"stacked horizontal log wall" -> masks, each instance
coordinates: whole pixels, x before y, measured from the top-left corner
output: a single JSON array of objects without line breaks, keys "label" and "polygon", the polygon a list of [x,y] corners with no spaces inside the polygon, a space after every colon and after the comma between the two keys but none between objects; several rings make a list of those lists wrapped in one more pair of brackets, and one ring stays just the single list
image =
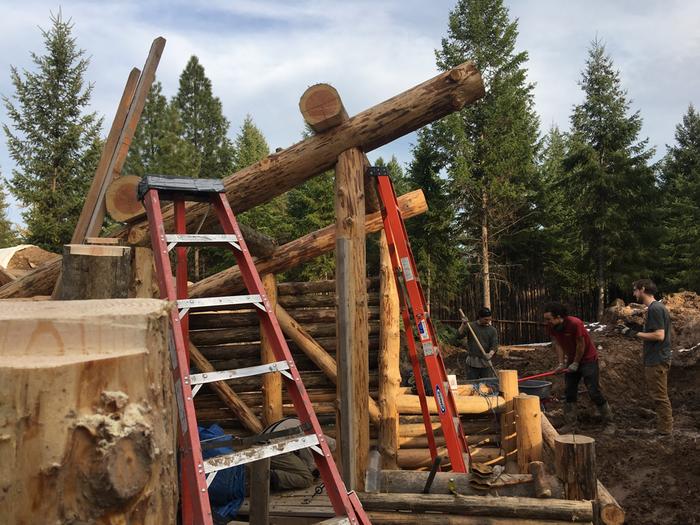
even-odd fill
[{"label": "stacked horizontal log wall", "polygon": [[[260,364],[260,334],[257,314],[251,309],[227,309],[229,310],[194,313],[190,315],[190,339],[217,370],[235,369]],[[278,303],[333,357],[336,349],[335,292],[335,282],[330,280],[307,283],[280,283],[278,287]],[[324,426],[333,425],[335,420],[336,387],[297,346],[294,342],[288,339],[288,344],[319,418]],[[217,423],[229,431],[245,433],[236,417],[219,399],[212,391],[205,386],[195,399],[200,423]],[[379,280],[368,280],[370,396],[377,400],[377,362],[379,323]],[[260,415],[262,402],[261,377],[257,376],[230,382],[232,387],[256,414]],[[295,414],[287,392],[283,390],[284,415]]]}]

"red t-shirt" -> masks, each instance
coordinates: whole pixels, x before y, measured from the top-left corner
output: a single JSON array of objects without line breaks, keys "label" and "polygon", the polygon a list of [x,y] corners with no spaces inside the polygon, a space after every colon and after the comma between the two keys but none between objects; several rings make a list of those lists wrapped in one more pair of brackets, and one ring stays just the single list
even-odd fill
[{"label": "red t-shirt", "polygon": [[579,337],[583,337],[584,343],[584,353],[580,363],[595,362],[598,358],[596,349],[592,342],[590,335],[583,323],[579,318],[572,316],[568,316],[564,318],[563,329],[558,330],[548,327],[549,334],[563,349],[567,358],[567,364],[573,362],[576,352],[576,342]]}]

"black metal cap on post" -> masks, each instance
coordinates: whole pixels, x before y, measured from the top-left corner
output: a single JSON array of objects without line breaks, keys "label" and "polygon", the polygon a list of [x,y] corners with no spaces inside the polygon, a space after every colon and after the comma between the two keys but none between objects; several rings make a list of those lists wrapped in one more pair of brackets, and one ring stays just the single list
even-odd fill
[{"label": "black metal cap on post", "polygon": [[142,201],[149,190],[153,189],[157,189],[162,200],[167,200],[180,199],[190,201],[200,201],[207,202],[211,200],[211,193],[222,193],[226,191],[222,179],[200,179],[159,175],[147,175],[140,180],[138,187],[138,199]]}]

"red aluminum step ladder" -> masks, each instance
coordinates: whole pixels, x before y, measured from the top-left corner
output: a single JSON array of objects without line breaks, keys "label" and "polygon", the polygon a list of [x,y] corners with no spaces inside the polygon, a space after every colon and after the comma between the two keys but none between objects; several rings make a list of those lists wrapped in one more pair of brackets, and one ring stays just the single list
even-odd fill
[{"label": "red aluminum step ladder", "polygon": [[401,304],[401,313],[407,336],[408,350],[415,379],[432,459],[436,460],[437,452],[421,369],[420,359],[417,352],[414,338],[416,333],[421,344],[423,356],[446,443],[452,470],[456,472],[467,472],[470,465],[470,457],[467,439],[463,432],[453,393],[450,388],[436,332],[431,321],[424,296],[395,191],[387,167],[367,167],[367,174],[376,178],[378,195],[382,206],[382,214],[384,227]]},{"label": "red aluminum step ladder", "polygon": [[[310,447],[337,518],[334,523],[366,525],[370,523],[355,492],[347,492],[291,354],[227,199],[222,181],[217,179],[194,179],[158,176],[146,176],[140,183],[138,193],[147,211],[161,298],[178,303],[171,312],[170,353],[179,418],[178,440],[181,470],[181,501],[183,525],[211,525],[213,521],[208,495],[208,486],[220,470]],[[202,385],[212,382],[236,379],[271,372],[281,372],[301,423],[298,433],[290,436],[288,432],[252,447],[204,460],[199,438],[193,398]],[[255,309],[278,362],[234,370],[203,373],[190,373],[188,345],[188,313],[190,309],[215,307],[250,303]],[[212,246],[223,246],[233,251],[248,295],[187,299],[187,246]],[[209,202],[216,212],[224,234],[186,234],[185,205],[187,201]],[[173,201],[175,214],[175,233],[166,235],[161,208],[161,200]],[[169,253],[175,247],[177,257],[177,273],[174,284]]]}]

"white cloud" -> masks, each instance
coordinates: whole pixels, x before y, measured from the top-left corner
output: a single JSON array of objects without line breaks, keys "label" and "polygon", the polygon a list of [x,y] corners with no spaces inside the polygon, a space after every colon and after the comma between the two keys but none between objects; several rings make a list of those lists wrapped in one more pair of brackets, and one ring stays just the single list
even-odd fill
[{"label": "white cloud", "polygon": [[[74,37],[92,58],[87,77],[95,83],[92,106],[105,117],[105,127],[110,124],[130,68],[142,66],[152,39],[162,34],[168,41],[157,73],[167,96],[176,94],[179,75],[192,53],[200,58],[232,124],[231,135],[235,134],[245,115],[250,113],[273,147],[285,147],[299,140],[303,125],[297,106],[299,97],[310,84],[328,81],[338,89],[351,116],[435,75],[434,50],[446,32],[448,15],[455,1],[387,0],[336,1],[222,0],[163,2],[136,1],[94,2],[62,2],[63,14],[75,22]],[[536,83],[535,100],[544,130],[554,123],[566,129],[571,106],[582,99],[577,85],[589,42],[596,36],[605,41],[636,109],[640,109],[645,125],[643,132],[663,152],[663,144],[672,142],[674,127],[700,89],[697,59],[700,49],[700,37],[696,29],[700,16],[700,3],[636,1],[508,1],[512,16],[519,18],[519,48],[529,51],[529,78]],[[9,81],[9,66],[30,67],[30,51],[43,52],[43,42],[37,26],[49,27],[49,12],[59,5],[43,0],[29,0],[4,6],[0,24],[0,93],[10,95],[13,91]],[[398,140],[370,154],[370,158],[396,153],[401,162],[408,162],[411,136]],[[4,140],[0,140],[0,170],[8,177],[12,167]],[[0,121],[8,121],[2,107]]]}]

